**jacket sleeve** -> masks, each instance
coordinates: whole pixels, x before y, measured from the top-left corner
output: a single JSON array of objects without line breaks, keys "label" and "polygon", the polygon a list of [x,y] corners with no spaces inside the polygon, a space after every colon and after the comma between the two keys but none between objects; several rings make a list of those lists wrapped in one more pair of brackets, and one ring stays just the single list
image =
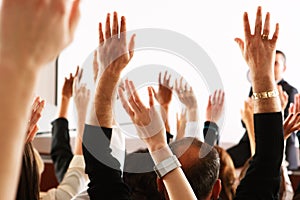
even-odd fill
[{"label": "jacket sleeve", "polygon": [[68,120],[64,118],[58,118],[51,123],[52,125],[52,132],[51,153],[51,157],[53,161],[55,172],[56,177],[59,183],[60,182],[61,182],[66,172],[73,157],[73,153],[70,144],[70,140],[68,124]]},{"label": "jacket sleeve", "polygon": [[281,181],[280,173],[280,169],[283,157],[284,142],[283,138],[282,115],[280,111],[275,113],[266,113],[254,114],[254,123],[256,146],[256,152],[252,160],[244,178],[241,182],[237,189],[236,195],[236,199],[250,200],[251,199],[278,199],[279,197],[280,179]]},{"label": "jacket sleeve", "polygon": [[91,200],[96,199],[130,199],[130,191],[128,186],[123,182],[120,164],[118,160],[112,156],[111,151],[109,147],[112,133],[112,128],[97,127],[88,125],[85,125],[84,135],[83,140],[83,153],[86,165],[85,172],[89,175],[90,182],[88,185],[88,193]]}]

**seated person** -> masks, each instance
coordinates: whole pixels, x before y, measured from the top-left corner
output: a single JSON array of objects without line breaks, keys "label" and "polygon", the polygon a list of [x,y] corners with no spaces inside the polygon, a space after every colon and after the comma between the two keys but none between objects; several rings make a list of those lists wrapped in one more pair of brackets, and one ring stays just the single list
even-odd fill
[{"label": "seated person", "polygon": [[20,2],[13,2],[9,0],[2,0],[0,4],[1,15],[0,22],[0,75],[1,87],[0,89],[2,97],[0,101],[1,107],[1,123],[0,128],[2,132],[0,138],[1,144],[1,150],[0,157],[3,161],[0,168],[1,174],[1,199],[15,199],[18,185],[22,160],[21,158],[24,151],[24,144],[27,121],[30,111],[30,102],[34,92],[40,69],[56,57],[72,40],[79,18],[79,0],[70,2],[65,0],[42,2],[38,2],[39,5],[37,10],[37,1],[28,0]]},{"label": "seated person", "polygon": [[[109,147],[109,141],[111,137],[112,129],[112,101],[114,98],[114,92],[120,77],[121,72],[133,56],[134,36],[129,43],[129,48],[127,49],[125,36],[126,24],[124,16],[121,19],[120,34],[120,39],[110,36],[118,34],[117,13],[114,13],[113,33],[110,32],[111,29],[106,29],[106,41],[101,33],[99,39],[103,41],[100,45],[100,54],[102,58],[101,62],[106,68],[102,74],[97,86],[95,97],[95,109],[98,121],[102,131],[98,132],[100,128],[86,125],[83,144],[83,149],[86,165],[86,172],[88,173],[90,180],[88,192],[90,199],[97,199],[105,197],[107,199],[130,199],[130,193],[128,188],[121,178],[120,163],[111,155],[111,151]],[[172,153],[167,144],[164,126],[157,112],[153,110],[156,122],[158,123],[156,135],[146,138],[141,134],[147,134],[148,132],[141,129],[137,128],[139,135],[145,142],[150,152],[152,157],[158,168],[158,174],[162,162],[172,162],[172,170],[165,173],[160,174],[162,178],[169,196],[172,199],[196,199],[196,198],[189,184],[180,167],[180,164]],[[129,108],[138,102],[133,102],[132,99],[126,100],[121,90],[119,90],[120,98],[125,109],[132,119],[134,124],[138,126],[149,123],[149,109],[139,103],[140,109],[143,109],[145,115],[134,108],[130,111]],[[125,86],[126,90],[131,94],[135,95],[134,99],[137,100],[138,98],[137,94],[132,93],[129,87],[133,87],[132,82],[126,81]],[[153,96],[152,89],[148,88],[150,105],[153,109]],[[108,25],[110,21],[110,16],[108,14],[107,21]],[[107,58],[117,58],[112,62]],[[158,149],[159,153],[155,153]],[[129,101],[131,106],[129,107]]]}]

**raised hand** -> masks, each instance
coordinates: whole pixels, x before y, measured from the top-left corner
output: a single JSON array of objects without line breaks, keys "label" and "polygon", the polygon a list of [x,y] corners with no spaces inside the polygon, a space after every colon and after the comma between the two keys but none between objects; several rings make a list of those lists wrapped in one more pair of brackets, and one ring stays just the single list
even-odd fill
[{"label": "raised hand", "polygon": [[0,61],[7,61],[7,64],[19,68],[36,69],[55,59],[62,50],[72,41],[76,26],[79,20],[80,14],[79,8],[80,0],[68,1],[64,0],[48,1],[43,0],[38,2],[34,0],[13,2],[9,0],[3,0],[0,21],[0,31],[1,29],[0,40],[1,50],[0,57]]},{"label": "raised hand", "polygon": [[134,41],[135,35],[132,36],[129,42],[129,44],[127,47],[126,34],[126,20],[124,16],[121,17],[120,28],[118,22],[118,17],[117,12],[114,12],[113,17],[113,22],[111,28],[110,18],[110,14],[107,14],[106,22],[105,27],[105,33],[103,33],[102,26],[99,22],[99,38],[100,42],[99,47],[100,61],[103,68],[108,70],[115,74],[119,75],[124,68],[129,62],[132,58],[134,53]]},{"label": "raised hand", "polygon": [[[271,39],[269,39],[270,27],[270,14],[267,12],[263,28],[262,27],[262,12],[261,7],[258,7],[256,17],[254,33],[252,35],[249,22],[248,15],[245,11],[243,19],[244,23],[245,42],[239,38],[235,38],[235,40],[238,44],[245,60],[249,66],[253,89],[253,93],[262,94],[266,94],[266,92],[273,92],[276,90],[276,86],[274,74],[274,65],[276,45],[279,32],[279,25],[277,22],[275,31]],[[254,101],[254,113],[276,112],[281,110],[279,98],[268,98],[269,103],[262,103],[260,100]]]},{"label": "raised hand", "polygon": [[[176,112],[177,131],[176,140],[179,140],[183,138],[185,134],[185,130],[187,122],[187,110],[185,109],[184,108],[180,114],[177,113]],[[180,115],[180,118],[179,116]]]},{"label": "raised hand", "polygon": [[132,81],[125,80],[125,88],[127,93],[128,99],[126,99],[122,89],[120,87],[118,91],[123,107],[135,125],[139,136],[146,144],[150,151],[154,151],[166,146],[167,146],[164,124],[160,116],[154,107],[154,102],[152,90],[149,86],[148,88],[149,102],[149,108],[143,105]]},{"label": "raised hand", "polygon": [[164,76],[162,81],[161,75],[161,71],[159,74],[159,79],[158,77],[159,83],[159,88],[157,92],[152,88],[153,92],[154,92],[154,96],[155,98],[161,106],[166,107],[170,104],[172,97],[172,91],[173,87],[170,84],[171,75],[169,73],[169,76],[167,71],[165,71]]},{"label": "raised hand", "polygon": [[186,82],[184,86],[183,83],[183,77],[181,77],[179,83],[178,83],[176,78],[175,83],[175,90],[178,96],[180,101],[185,105],[188,110],[195,109],[197,109],[197,101],[192,89],[192,87],[188,88],[189,87],[187,83]]},{"label": "raised hand", "polygon": [[292,133],[295,131],[299,131],[300,129],[300,112],[294,114],[293,113],[288,115],[288,116],[285,120],[283,124],[284,134],[284,139],[286,140],[291,134]]},{"label": "raised hand", "polygon": [[85,119],[87,111],[89,101],[90,97],[90,90],[88,89],[87,88],[85,84],[81,84],[80,86],[76,77],[74,80],[73,88],[74,94],[74,101],[76,108],[78,116],[78,118],[81,117]]},{"label": "raised hand", "polygon": [[277,85],[277,89],[278,91],[281,104],[282,111],[284,111],[287,105],[288,101],[288,94],[284,91],[283,90],[281,85]]},{"label": "raised hand", "polygon": [[261,6],[257,10],[254,34],[252,36],[249,22],[248,15],[245,11],[244,16],[244,25],[245,41],[239,38],[235,38],[235,40],[238,44],[240,48],[244,58],[250,68],[251,79],[253,80],[262,77],[271,75],[274,80],[274,69],[273,71],[274,64],[274,60],[276,45],[277,40],[279,31],[279,24],[276,24],[276,29],[271,39],[269,39],[270,27],[270,13],[267,13],[266,16],[263,29],[262,28],[262,15]]},{"label": "raised hand", "polygon": [[208,103],[206,109],[206,121],[210,121],[216,123],[218,122],[222,115],[224,111],[224,98],[225,94],[224,91],[220,90],[215,90],[213,94],[209,96]]},{"label": "raised hand", "polygon": [[290,107],[289,108],[289,114],[294,114],[300,112],[300,94],[296,94],[294,97],[294,103],[291,103]]},{"label": "raised hand", "polygon": [[84,84],[79,85],[79,81],[77,77],[75,77],[74,80],[73,86],[74,98],[74,102],[76,107],[77,115],[77,136],[75,142],[75,146],[74,153],[78,155],[82,155],[82,139],[84,130],[84,126],[86,118],[90,96],[90,90],[86,88],[86,85]]},{"label": "raised hand", "polygon": [[30,118],[28,124],[26,135],[25,143],[27,143],[32,142],[38,130],[38,126],[37,123],[38,121],[41,117],[41,113],[43,110],[45,105],[45,101],[43,100],[38,96],[39,97],[36,97],[31,108],[31,113]]},{"label": "raised hand", "polygon": [[64,86],[63,84],[62,92],[62,96],[65,98],[70,99],[72,97],[73,93],[73,84],[74,78],[78,76],[79,72],[79,66],[77,66],[76,72],[74,76],[72,75],[74,74],[70,73],[69,78],[65,77]]}]

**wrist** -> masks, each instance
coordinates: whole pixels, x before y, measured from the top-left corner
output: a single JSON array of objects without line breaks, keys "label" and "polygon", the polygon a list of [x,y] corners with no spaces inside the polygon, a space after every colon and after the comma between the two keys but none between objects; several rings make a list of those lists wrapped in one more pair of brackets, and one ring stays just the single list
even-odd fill
[{"label": "wrist", "polygon": [[194,109],[188,109],[188,113],[187,111],[188,115],[188,121],[198,121],[198,109],[196,108],[192,108]]},{"label": "wrist", "polygon": [[150,149],[149,147],[150,154],[155,164],[157,164],[173,155],[173,154],[170,148],[166,143],[165,145],[159,146],[160,145],[156,146],[158,148],[150,150]]}]

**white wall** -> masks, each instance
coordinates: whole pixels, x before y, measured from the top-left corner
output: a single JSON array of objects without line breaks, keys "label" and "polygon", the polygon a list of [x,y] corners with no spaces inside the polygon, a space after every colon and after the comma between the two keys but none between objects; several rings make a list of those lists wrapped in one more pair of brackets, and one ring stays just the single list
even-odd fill
[{"label": "white wall", "polygon": [[[77,65],[81,65],[89,54],[98,45],[98,21],[104,22],[107,12],[117,11],[120,16],[123,15],[127,17],[127,29],[130,30],[144,28],[162,28],[172,30],[185,35],[199,44],[208,54],[215,64],[221,76],[226,94],[226,111],[225,118],[221,140],[224,142],[238,142],[244,132],[240,122],[240,109],[243,104],[243,100],[247,97],[250,85],[246,78],[246,72],[248,68],[243,60],[239,49],[237,45],[234,41],[234,37],[243,37],[243,25],[242,20],[243,12],[247,11],[249,14],[252,27],[253,27],[257,6],[261,5],[264,13],[268,10],[271,14],[271,27],[274,28],[275,21],[280,23],[280,31],[278,44],[278,48],[286,52],[288,68],[285,77],[290,83],[300,89],[300,80],[298,77],[298,46],[300,43],[300,25],[299,21],[300,17],[299,7],[297,1],[242,1],[238,0],[216,1],[189,0],[191,1],[173,0],[154,0],[150,1],[134,0],[116,0],[112,1],[94,0],[82,0],[81,10],[82,16],[74,41],[61,55],[59,63],[59,83],[58,88],[60,92],[64,76],[68,75],[70,71],[74,72]],[[207,88],[200,87],[196,89],[200,100],[201,114],[205,106],[208,93]],[[164,64],[165,60],[156,59],[150,55],[147,60],[144,60],[145,64]],[[173,66],[174,70],[183,66]],[[134,59],[138,59],[139,54],[136,54]],[[203,113],[200,118],[203,119]]]}]

